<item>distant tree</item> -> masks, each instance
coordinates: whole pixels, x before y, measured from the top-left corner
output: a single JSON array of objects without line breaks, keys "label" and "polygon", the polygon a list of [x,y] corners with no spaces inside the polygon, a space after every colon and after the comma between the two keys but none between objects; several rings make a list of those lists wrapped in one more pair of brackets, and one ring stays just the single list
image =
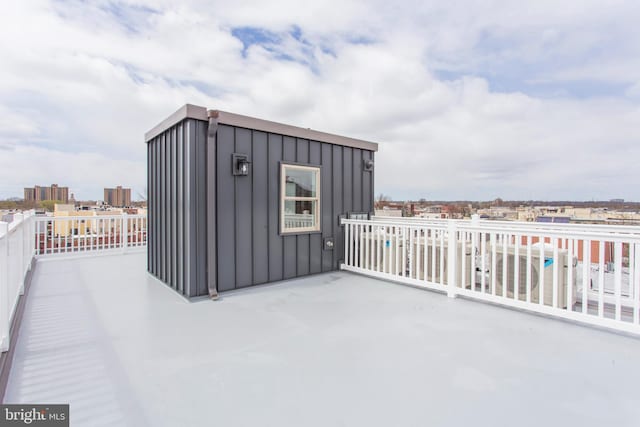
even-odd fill
[{"label": "distant tree", "polygon": [[18,202],[11,200],[2,200],[4,201],[0,201],[0,209],[7,210],[11,210],[20,208]]},{"label": "distant tree", "polygon": [[57,200],[44,200],[39,203],[39,207],[47,211],[51,212],[54,210],[55,204],[61,204],[64,202]]}]

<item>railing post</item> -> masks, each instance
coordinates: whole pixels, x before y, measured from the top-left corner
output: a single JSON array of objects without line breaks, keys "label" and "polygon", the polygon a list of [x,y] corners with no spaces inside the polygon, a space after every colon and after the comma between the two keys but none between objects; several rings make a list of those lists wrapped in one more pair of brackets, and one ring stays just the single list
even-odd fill
[{"label": "railing post", "polygon": [[24,279],[27,271],[25,263],[25,246],[26,242],[25,233],[26,230],[25,215],[21,213],[14,215],[14,222],[16,222],[16,226],[20,227],[19,234],[20,232],[19,247],[19,271],[20,273],[19,278],[20,282],[18,286],[18,291],[21,296],[24,292]]},{"label": "railing post", "polygon": [[126,250],[128,243],[128,225],[127,214],[123,212],[122,217],[121,224],[120,239],[123,253],[127,251]]},{"label": "railing post", "polygon": [[0,221],[0,236],[4,236],[0,240],[0,351],[7,351],[9,346],[9,294],[8,290],[10,277],[9,272],[9,223]]},{"label": "railing post", "polygon": [[448,287],[447,288],[447,295],[451,298],[455,298],[457,294],[457,288],[458,284],[456,283],[457,261],[456,257],[457,253],[457,229],[455,220],[449,219],[448,222],[448,231],[447,272]]}]

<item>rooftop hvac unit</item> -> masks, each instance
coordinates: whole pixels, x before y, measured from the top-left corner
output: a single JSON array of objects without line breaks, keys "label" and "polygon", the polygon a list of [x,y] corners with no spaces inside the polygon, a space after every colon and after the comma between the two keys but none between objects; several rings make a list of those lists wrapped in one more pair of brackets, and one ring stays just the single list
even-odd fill
[{"label": "rooftop hvac unit", "polygon": [[[431,245],[428,241],[426,247],[423,240],[418,243],[414,242],[413,250],[411,255],[414,271],[417,271],[417,279],[421,280],[425,280],[425,270],[426,272],[426,280],[436,283],[448,284],[448,243],[441,246],[440,242],[436,242],[435,246]],[[458,287],[461,287],[462,279],[462,266],[464,262],[465,287],[470,288],[472,280],[475,281],[475,274],[471,274],[471,269],[472,251],[470,242],[465,245],[465,250],[464,259],[462,259],[462,244],[459,242],[457,246],[456,256],[457,256],[455,281]],[[425,247],[427,251],[426,256],[426,269],[425,266]],[[441,273],[444,274],[441,281]]]},{"label": "rooftop hvac unit", "polygon": [[[367,265],[369,269],[376,271],[390,274],[397,275],[405,268],[406,262],[403,261],[402,256],[403,238],[393,234],[377,231],[379,232],[364,232],[358,237],[354,236],[358,241],[359,248],[355,258],[356,264],[363,268]],[[360,265],[360,256],[362,256],[363,261]]]},{"label": "rooftop hvac unit", "polygon": [[[533,248],[531,256],[530,272],[531,280],[531,302],[540,303],[540,293],[542,280],[544,277],[544,304],[553,307],[554,254],[552,249],[544,249],[543,272],[540,271],[540,252],[538,248]],[[558,266],[555,270],[557,279],[557,301],[558,307],[567,308],[568,274],[569,268],[573,269],[571,306],[576,303],[576,264],[574,259],[570,261],[566,250],[558,250]],[[515,299],[515,284],[514,275],[515,247],[508,247],[506,256],[502,247],[497,247],[495,269],[496,283],[496,294],[501,296],[503,292],[503,269],[506,260],[507,284],[507,297]],[[517,280],[518,292],[518,299],[526,302],[527,290],[527,260],[526,247],[520,247],[518,257],[518,276]]]}]

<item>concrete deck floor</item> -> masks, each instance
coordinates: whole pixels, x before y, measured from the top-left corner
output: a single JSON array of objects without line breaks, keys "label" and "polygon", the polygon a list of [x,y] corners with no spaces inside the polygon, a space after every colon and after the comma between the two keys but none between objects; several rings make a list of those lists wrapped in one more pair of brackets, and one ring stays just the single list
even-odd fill
[{"label": "concrete deck floor", "polygon": [[461,426],[640,425],[640,339],[629,337],[462,299],[450,299],[443,295],[342,272],[320,275],[227,294],[220,300],[188,303],[145,272],[145,254],[39,261],[27,304],[5,400],[9,403],[71,403],[71,426],[107,425],[122,426]]}]

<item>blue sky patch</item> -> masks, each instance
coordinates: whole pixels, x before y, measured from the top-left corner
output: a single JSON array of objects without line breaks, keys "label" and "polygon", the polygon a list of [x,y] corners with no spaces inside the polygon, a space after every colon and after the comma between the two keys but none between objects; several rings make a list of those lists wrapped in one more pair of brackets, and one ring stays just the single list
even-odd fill
[{"label": "blue sky patch", "polygon": [[242,53],[243,57],[246,57],[246,52],[250,46],[255,45],[267,46],[279,42],[281,38],[275,33],[264,29],[253,27],[239,27],[231,29],[232,36],[240,40],[243,44],[243,49]]}]

